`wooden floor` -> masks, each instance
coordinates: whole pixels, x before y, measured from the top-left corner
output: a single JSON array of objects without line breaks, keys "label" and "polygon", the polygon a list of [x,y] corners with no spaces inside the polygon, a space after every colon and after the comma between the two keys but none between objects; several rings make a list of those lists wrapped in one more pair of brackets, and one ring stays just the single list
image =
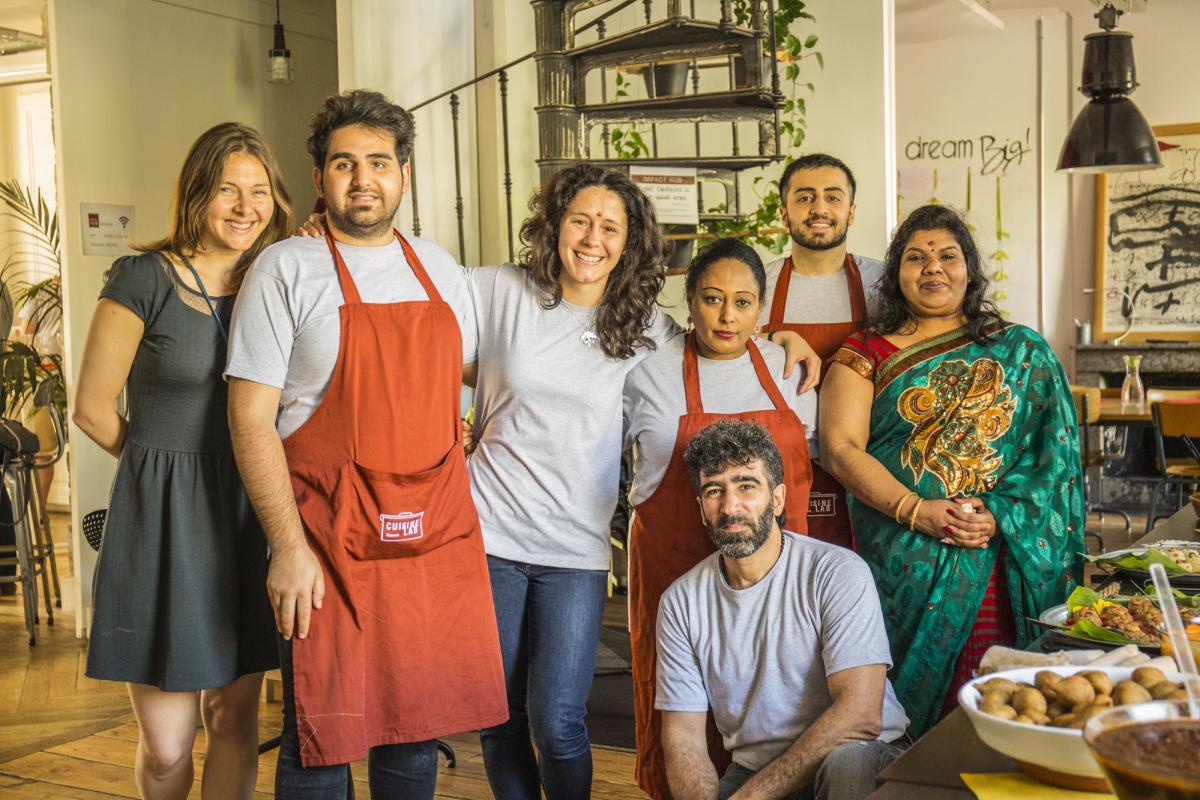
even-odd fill
[{"label": "wooden floor", "polygon": [[[0,800],[137,798],[132,771],[137,743],[137,730],[123,684],[90,680],[84,674],[87,643],[74,637],[74,619],[59,613],[52,628],[41,622],[37,646],[28,646],[20,601],[16,596],[0,597]],[[479,800],[492,797],[483,768],[478,736],[472,733],[449,738],[457,756],[457,768],[447,769],[445,758],[441,759],[437,798]],[[632,780],[634,757],[631,751],[594,746],[594,798],[644,798]],[[256,798],[272,798],[276,750],[261,756]],[[281,705],[263,703],[259,717],[260,741],[276,736],[280,728]],[[358,798],[370,798],[364,762],[352,766]],[[198,777],[204,764],[204,731],[198,731],[193,757]],[[605,614],[623,618],[624,610],[615,606]],[[60,568],[69,570],[68,558],[59,558]],[[190,796],[200,798],[198,779]],[[55,531],[57,541],[65,541],[65,531]]]}]

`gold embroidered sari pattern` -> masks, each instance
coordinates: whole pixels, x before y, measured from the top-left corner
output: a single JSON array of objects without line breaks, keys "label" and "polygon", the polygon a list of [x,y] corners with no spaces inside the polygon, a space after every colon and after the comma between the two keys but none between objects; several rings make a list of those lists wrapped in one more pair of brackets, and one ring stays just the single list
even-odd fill
[{"label": "gold embroidered sari pattern", "polygon": [[914,428],[901,453],[901,464],[911,470],[918,482],[926,470],[931,472],[944,484],[947,496],[972,495],[991,490],[996,482],[995,474],[1004,460],[987,444],[1003,435],[1011,424],[1016,402],[1004,381],[1004,368],[993,359],[981,358],[969,364],[962,360],[945,360],[929,373],[926,386],[912,386],[902,393],[897,402],[897,412]]}]

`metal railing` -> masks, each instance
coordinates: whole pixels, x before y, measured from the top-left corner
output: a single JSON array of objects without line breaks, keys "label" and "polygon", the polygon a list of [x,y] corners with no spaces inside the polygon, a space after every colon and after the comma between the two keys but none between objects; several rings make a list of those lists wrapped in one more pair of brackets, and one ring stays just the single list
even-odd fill
[{"label": "metal railing", "polygon": [[[513,178],[510,159],[509,104],[510,70],[536,57],[537,52],[531,52],[437,94],[408,108],[411,114],[447,98],[451,123],[454,170],[454,202],[460,262],[466,263],[465,207],[462,186],[462,157],[460,143],[461,93],[495,76],[499,92],[504,195],[508,258],[511,262],[516,254],[513,220]],[[775,0],[751,0],[750,29],[759,34],[769,47],[771,90],[776,97],[781,97],[776,49]],[[614,4],[601,14],[571,29],[571,42],[581,33],[595,28],[599,40],[606,39],[608,20],[638,0],[610,0]],[[417,188],[417,169],[415,156],[411,163],[412,228],[415,235],[421,235],[421,225]],[[730,0],[720,0],[719,29],[731,30],[735,27]],[[734,171],[727,206],[736,215],[740,214],[739,179]],[[688,66],[691,72],[691,94],[700,95],[700,59],[693,58]],[[606,160],[612,157],[610,134],[612,126],[609,122],[602,122],[600,138]],[[608,104],[608,71],[616,68],[600,66],[599,70],[601,103]],[[650,161],[659,156],[658,123],[650,122]],[[650,71],[647,88],[650,98],[658,97],[655,74],[656,63],[652,61],[642,66]],[[735,120],[731,125],[732,155],[737,156],[741,153],[738,124]],[[693,122],[695,155],[701,157],[701,121]],[[730,87],[736,86],[736,60],[734,54],[727,57]],[[646,25],[653,22],[653,0],[642,0]],[[680,0],[668,0],[669,18],[679,16]],[[689,0],[689,11],[692,19],[696,19],[696,0]],[[777,153],[779,135],[777,118],[775,134]],[[760,136],[760,154],[765,145]]]}]

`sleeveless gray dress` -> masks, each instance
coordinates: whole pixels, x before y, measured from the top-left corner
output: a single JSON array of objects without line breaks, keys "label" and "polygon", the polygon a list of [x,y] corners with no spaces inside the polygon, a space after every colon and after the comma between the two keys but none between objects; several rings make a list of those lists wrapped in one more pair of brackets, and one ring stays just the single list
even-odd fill
[{"label": "sleeveless gray dress", "polygon": [[[123,304],[144,320],[145,330],[128,377],[129,425],[113,486],[94,586],[93,622],[86,673],[93,678],[153,685],[167,691],[190,691],[227,685],[241,676],[278,667],[274,620],[266,593],[267,542],[246,495],[235,464],[226,416],[227,388],[223,378],[226,344],[201,295],[183,284],[161,254],[149,253],[116,260],[100,296]],[[233,296],[211,299],[227,329],[232,310]]]}]

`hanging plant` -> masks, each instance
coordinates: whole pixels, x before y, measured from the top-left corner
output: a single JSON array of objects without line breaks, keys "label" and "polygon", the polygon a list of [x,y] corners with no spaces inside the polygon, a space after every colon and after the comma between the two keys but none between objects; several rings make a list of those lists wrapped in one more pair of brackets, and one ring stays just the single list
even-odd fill
[{"label": "hanging plant", "polygon": [[[815,49],[819,39],[814,33],[804,36],[793,28],[799,19],[815,24],[815,17],[806,11],[806,0],[780,0],[774,17],[777,40],[777,58],[787,90],[781,110],[779,132],[784,156],[789,159],[800,151],[807,134],[807,108],[804,92],[811,97],[816,90],[813,81],[802,80],[802,60],[812,58],[823,69],[823,54]],[[777,181],[763,182],[763,176],[754,179],[754,186],[759,202],[757,207],[737,220],[714,220],[704,224],[705,231],[716,236],[735,236],[777,254],[782,253],[789,240],[788,234],[780,225],[779,211],[782,204]],[[733,0],[732,8],[735,24],[747,28],[752,22],[751,0]],[[709,209],[709,213],[730,213],[727,204],[720,204]]]}]

